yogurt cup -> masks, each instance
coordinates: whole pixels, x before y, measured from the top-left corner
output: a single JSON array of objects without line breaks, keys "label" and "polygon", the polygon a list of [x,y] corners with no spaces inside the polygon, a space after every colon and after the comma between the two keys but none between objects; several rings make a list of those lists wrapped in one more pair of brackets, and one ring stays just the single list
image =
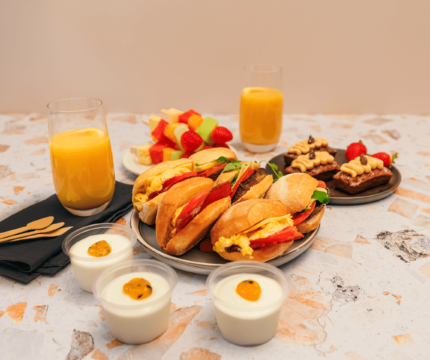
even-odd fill
[{"label": "yogurt cup", "polygon": [[[75,231],[66,237],[62,246],[64,253],[68,255],[70,259],[76,278],[81,288],[87,292],[92,293],[93,284],[97,277],[106,269],[123,261],[132,259],[132,249],[137,240],[136,235],[132,229],[124,225],[112,223],[104,223],[87,226]],[[88,254],[89,247],[95,243],[104,240],[109,244],[111,251],[108,255],[99,257],[92,256]]]},{"label": "yogurt cup", "polygon": [[[118,340],[127,344],[140,344],[150,342],[162,334],[167,330],[170,314],[171,294],[177,282],[177,274],[171,267],[155,260],[130,260],[115,265],[103,272],[94,284],[93,289],[94,296],[101,302],[106,320],[113,336]],[[134,300],[123,292],[123,285],[135,278],[144,278],[152,285],[152,294],[147,298],[140,300]]]},{"label": "yogurt cup", "polygon": [[[254,346],[263,344],[271,340],[275,335],[279,320],[282,305],[288,293],[288,286],[284,273],[274,266],[263,263],[247,261],[239,261],[224,265],[211,273],[207,280],[207,287],[213,301],[217,323],[223,337],[231,343],[242,346]],[[239,283],[246,280],[256,281],[261,286],[261,297],[256,301],[247,301],[236,293],[236,288]]]}]

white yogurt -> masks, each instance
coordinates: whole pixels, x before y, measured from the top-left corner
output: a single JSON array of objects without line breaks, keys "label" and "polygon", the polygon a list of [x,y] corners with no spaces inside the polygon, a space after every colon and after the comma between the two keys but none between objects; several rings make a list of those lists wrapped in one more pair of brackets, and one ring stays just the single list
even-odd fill
[{"label": "white yogurt", "polygon": [[[213,292],[215,297],[214,302],[215,313],[218,325],[224,338],[233,343],[239,345],[257,345],[265,343],[274,337],[278,324],[282,304],[284,297],[283,289],[277,281],[268,277],[257,274],[246,273],[229,276],[221,280],[216,284]],[[244,280],[254,280],[261,286],[261,297],[256,301],[249,301],[244,299],[236,293],[237,285]]]},{"label": "white yogurt", "polygon": [[[86,291],[92,293],[92,287],[95,280],[103,271],[109,267],[125,260],[131,260],[132,256],[132,249],[130,239],[124,236],[116,234],[98,234],[96,235],[92,235],[77,242],[70,248],[69,253],[72,266],[78,282],[81,288]],[[89,247],[100,240],[105,240],[111,248],[111,252],[107,256],[99,257],[95,257],[88,254]]]},{"label": "white yogurt", "polygon": [[[151,341],[162,334],[167,330],[169,320],[171,299],[170,292],[171,288],[168,281],[158,274],[143,271],[129,273],[119,276],[106,285],[102,291],[101,294],[105,316],[112,334],[116,339],[124,343],[131,344],[139,344]],[[123,292],[123,286],[134,278],[143,278],[151,283],[152,289],[152,294],[148,297],[142,300],[134,300]]]}]

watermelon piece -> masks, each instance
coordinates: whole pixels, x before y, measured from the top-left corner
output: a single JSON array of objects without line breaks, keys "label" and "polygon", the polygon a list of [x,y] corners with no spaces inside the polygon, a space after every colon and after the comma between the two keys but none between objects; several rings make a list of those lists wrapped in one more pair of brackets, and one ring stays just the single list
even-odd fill
[{"label": "watermelon piece", "polygon": [[181,123],[188,124],[188,122],[189,118],[193,115],[201,116],[201,114],[191,109],[185,112],[178,116],[178,122]]},{"label": "watermelon piece", "polygon": [[164,152],[163,150],[170,147],[170,143],[160,141],[155,144],[151,146],[149,150],[152,160],[153,163],[156,164],[163,162]]}]

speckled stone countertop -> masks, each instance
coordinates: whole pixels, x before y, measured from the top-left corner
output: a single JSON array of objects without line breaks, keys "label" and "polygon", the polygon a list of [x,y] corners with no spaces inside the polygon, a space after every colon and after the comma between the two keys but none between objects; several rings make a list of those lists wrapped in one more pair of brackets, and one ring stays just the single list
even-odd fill
[{"label": "speckled stone countertop", "polygon": [[[266,160],[286,151],[289,145],[313,135],[327,138],[333,147],[344,148],[353,141],[364,140],[370,154],[380,151],[400,153],[396,163],[404,179],[394,195],[375,203],[358,206],[329,206],[313,246],[301,256],[281,268],[289,282],[291,291],[284,305],[276,337],[265,345],[253,348],[237,347],[225,341],[218,330],[211,301],[205,287],[206,277],[178,270],[179,281],[172,298],[169,331],[151,343],[138,346],[123,345],[112,337],[97,301],[79,288],[70,265],[54,277],[40,277],[26,286],[0,277],[0,359],[74,359],[165,359],[195,360],[200,359],[314,359],[318,357],[329,359],[424,359],[430,357],[430,247],[430,152],[429,147],[430,117],[403,115],[378,116],[372,115],[291,115],[285,117],[281,142],[274,152],[260,155],[245,152],[239,142],[237,116],[213,116],[235,132],[233,143],[242,159]],[[49,157],[47,118],[38,114],[2,114],[0,118],[0,220],[54,193]],[[117,181],[133,183],[135,177],[122,166],[122,157],[129,147],[149,140],[148,129],[139,120],[144,115],[122,114],[108,114],[107,119],[113,149]],[[136,246],[133,258],[150,258],[141,247]],[[129,215],[118,222],[129,223]]]}]

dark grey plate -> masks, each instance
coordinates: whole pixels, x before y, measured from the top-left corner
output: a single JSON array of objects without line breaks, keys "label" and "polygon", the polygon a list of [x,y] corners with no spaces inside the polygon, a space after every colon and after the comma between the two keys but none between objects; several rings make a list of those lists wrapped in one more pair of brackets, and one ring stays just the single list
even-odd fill
[{"label": "dark grey plate", "polygon": [[[140,221],[137,212],[133,210],[131,218],[131,226],[136,233],[138,240],[148,253],[157,259],[173,267],[187,271],[206,275],[220,266],[229,262],[215,253],[203,253],[198,248],[194,248],[183,255],[179,256],[174,256],[167,254],[161,250],[156,239],[155,226],[149,226]],[[312,245],[314,241],[319,228],[308,234],[302,239],[294,241],[292,245],[283,255],[268,262],[266,262],[275,266],[280,266],[292,260],[301,254]]]},{"label": "dark grey plate", "polygon": [[[399,171],[395,166],[391,166],[390,170],[392,171],[393,175],[388,184],[373,188],[357,194],[352,195],[335,188],[332,181],[327,182],[326,184],[330,191],[330,200],[329,204],[340,205],[355,205],[368,203],[378,201],[391,195],[399,185],[401,181],[401,175]],[[285,174],[285,169],[286,167],[283,153],[271,159],[269,162],[276,164],[281,171]],[[345,155],[345,150],[336,149],[337,153],[334,160],[340,165],[344,163],[348,162]],[[266,169],[270,174],[274,174],[272,170],[267,164]]]}]

